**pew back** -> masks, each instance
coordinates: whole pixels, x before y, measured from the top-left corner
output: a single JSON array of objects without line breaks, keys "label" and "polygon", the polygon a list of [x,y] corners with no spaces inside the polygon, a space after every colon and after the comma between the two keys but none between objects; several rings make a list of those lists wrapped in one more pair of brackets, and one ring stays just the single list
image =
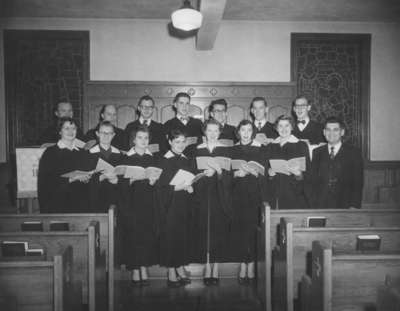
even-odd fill
[{"label": "pew back", "polygon": [[[52,310],[59,311],[66,310],[73,297],[71,282],[71,272],[73,265],[73,251],[71,246],[59,249],[56,255],[52,256],[48,256],[48,260],[34,261],[23,260],[19,261],[0,261],[0,295],[14,302],[14,306],[16,310]],[[8,308],[12,306],[5,306]]]}]

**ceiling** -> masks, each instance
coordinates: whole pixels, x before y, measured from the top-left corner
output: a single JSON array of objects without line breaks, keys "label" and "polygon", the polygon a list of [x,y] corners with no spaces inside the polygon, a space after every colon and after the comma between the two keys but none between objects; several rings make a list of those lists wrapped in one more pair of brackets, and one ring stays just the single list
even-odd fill
[{"label": "ceiling", "polygon": [[[400,0],[227,0],[223,20],[251,20],[274,21],[353,21],[388,22],[400,22]],[[181,6],[183,0],[0,0],[0,17],[51,17],[74,18],[120,18],[169,19],[171,12]],[[192,0],[193,4],[197,0]]]}]

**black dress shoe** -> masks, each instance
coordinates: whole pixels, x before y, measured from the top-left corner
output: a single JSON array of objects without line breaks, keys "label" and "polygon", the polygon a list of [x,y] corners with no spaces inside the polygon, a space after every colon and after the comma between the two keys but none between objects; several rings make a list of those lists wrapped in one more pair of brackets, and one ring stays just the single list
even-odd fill
[{"label": "black dress shoe", "polygon": [[140,281],[142,286],[149,286],[150,284],[149,280],[147,279],[143,279]]},{"label": "black dress shoe", "polygon": [[213,277],[209,278],[211,279],[211,284],[214,285],[218,285],[219,283],[219,278]]},{"label": "black dress shoe", "polygon": [[245,277],[238,277],[238,283],[241,285],[246,285],[247,283],[247,278]]},{"label": "black dress shoe", "polygon": [[191,279],[185,276],[186,277],[179,276],[178,274],[177,278],[179,282],[180,281],[183,285],[189,284],[191,283]]},{"label": "black dress shoe", "polygon": [[136,287],[140,287],[142,284],[141,280],[133,280],[133,278],[130,282],[132,286]]},{"label": "black dress shoe", "polygon": [[208,286],[212,285],[212,278],[210,277],[204,277],[203,280],[204,285]]},{"label": "black dress shoe", "polygon": [[177,288],[183,285],[179,280],[175,281],[170,281],[172,280],[167,279],[167,286],[170,288]]}]

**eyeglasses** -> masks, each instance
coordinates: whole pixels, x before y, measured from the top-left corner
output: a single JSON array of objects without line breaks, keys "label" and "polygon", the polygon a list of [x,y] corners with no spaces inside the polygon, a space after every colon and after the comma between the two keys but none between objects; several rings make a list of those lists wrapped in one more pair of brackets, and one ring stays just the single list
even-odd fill
[{"label": "eyeglasses", "polygon": [[114,134],[114,132],[106,132],[100,131],[99,134],[106,136],[110,136]]},{"label": "eyeglasses", "polygon": [[141,107],[140,105],[141,109],[146,110],[153,110],[154,108],[154,106],[145,106],[141,105]]}]

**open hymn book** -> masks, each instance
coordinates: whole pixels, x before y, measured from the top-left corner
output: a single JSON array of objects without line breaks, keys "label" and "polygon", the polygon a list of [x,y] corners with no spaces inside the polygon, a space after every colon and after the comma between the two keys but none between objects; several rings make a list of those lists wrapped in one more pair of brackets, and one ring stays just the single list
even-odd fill
[{"label": "open hymn book", "polygon": [[305,157],[296,157],[298,158],[293,158],[288,160],[278,159],[271,159],[269,160],[271,168],[275,173],[279,173],[287,175],[291,175],[291,173],[288,168],[299,168],[300,171],[304,172],[306,169],[306,162]]},{"label": "open hymn book", "polygon": [[162,169],[155,167],[149,167],[145,168],[138,166],[123,165],[113,166],[109,163],[100,158],[99,159],[96,166],[95,171],[99,172],[108,173],[113,173],[117,175],[123,175],[124,178],[133,178],[137,180],[147,179],[153,176],[157,179],[159,178],[162,172]]},{"label": "open hymn book", "polygon": [[265,175],[265,168],[259,163],[255,161],[250,161],[248,162],[244,160],[238,159],[236,159],[231,161],[232,167],[233,170],[237,170],[241,169],[245,171],[247,171],[246,168],[246,166],[251,169],[255,170],[258,174]]},{"label": "open hymn book", "polygon": [[171,180],[169,184],[173,186],[183,185],[181,184],[191,185],[198,181],[200,179],[205,176],[205,173],[200,173],[196,175],[195,175],[188,171],[181,169],[179,169],[177,173],[175,175]]},{"label": "open hymn book", "polygon": [[216,156],[218,157],[200,156],[196,158],[197,168],[200,170],[204,170],[218,166],[225,170],[229,171],[231,167],[231,159],[226,157]]}]

